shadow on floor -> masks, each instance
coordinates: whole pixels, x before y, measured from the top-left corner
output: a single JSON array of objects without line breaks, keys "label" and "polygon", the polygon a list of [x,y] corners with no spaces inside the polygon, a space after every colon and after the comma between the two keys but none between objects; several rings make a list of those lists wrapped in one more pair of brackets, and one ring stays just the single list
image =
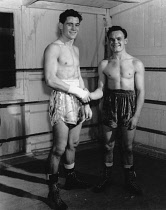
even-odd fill
[{"label": "shadow on floor", "polygon": [[[144,155],[138,153],[134,153],[135,164],[135,168],[137,173],[137,180],[143,189],[144,193],[143,196],[132,198],[130,196],[124,187],[124,179],[123,172],[120,161],[120,157],[118,149],[116,147],[114,157],[115,157],[112,184],[102,193],[97,194],[92,191],[92,189],[82,190],[74,190],[68,191],[61,189],[61,195],[63,199],[68,205],[70,210],[166,210],[166,160],[157,159]],[[94,185],[97,183],[101,170],[102,161],[101,150],[100,148],[94,148],[77,152],[76,157],[76,170],[80,172],[82,176],[86,179],[86,181]],[[15,171],[11,171],[6,168],[1,170],[1,175],[4,176],[27,181],[34,183],[44,184],[43,187],[45,190],[47,187],[45,179],[43,178],[45,165],[45,159],[41,160],[35,159],[29,162],[17,164],[13,166],[16,170]],[[25,197],[34,199],[39,200],[46,204],[47,204],[47,191],[46,189],[45,197],[41,196],[36,196],[31,193],[25,191],[17,188],[17,186],[13,187],[6,185],[1,182],[0,187],[0,191],[14,195],[20,197]],[[60,177],[64,178],[63,168],[61,163],[60,170]],[[28,172],[28,174],[24,174],[17,170],[22,170]],[[40,174],[43,176],[36,176],[36,174]]]}]

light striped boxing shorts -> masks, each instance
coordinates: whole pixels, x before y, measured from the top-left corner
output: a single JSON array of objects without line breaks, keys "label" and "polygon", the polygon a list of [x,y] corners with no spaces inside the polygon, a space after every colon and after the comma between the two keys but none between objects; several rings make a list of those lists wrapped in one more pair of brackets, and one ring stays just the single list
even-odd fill
[{"label": "light striped boxing shorts", "polygon": [[[53,90],[50,97],[49,106],[49,114],[51,122],[52,127],[53,126],[61,120],[68,124],[72,124],[76,125],[77,124],[83,120],[83,111],[82,104],[79,100],[78,98],[71,94],[70,94],[60,91]],[[73,84],[71,85],[79,86],[79,80],[62,80],[66,83],[70,85]]]}]

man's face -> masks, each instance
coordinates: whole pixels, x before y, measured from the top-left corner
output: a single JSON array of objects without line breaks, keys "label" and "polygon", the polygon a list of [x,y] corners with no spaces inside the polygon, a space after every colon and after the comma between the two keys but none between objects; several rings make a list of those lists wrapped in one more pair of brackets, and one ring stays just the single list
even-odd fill
[{"label": "man's face", "polygon": [[74,17],[70,16],[72,17],[67,17],[67,18],[64,24],[62,24],[62,33],[66,38],[70,40],[75,39],[78,33],[79,29],[79,24],[80,26],[79,19],[76,17]]},{"label": "man's face", "polygon": [[124,38],[124,35],[122,31],[113,31],[109,36],[109,41],[111,50],[114,52],[121,52],[124,48],[125,50],[125,46],[127,43],[127,39]]}]

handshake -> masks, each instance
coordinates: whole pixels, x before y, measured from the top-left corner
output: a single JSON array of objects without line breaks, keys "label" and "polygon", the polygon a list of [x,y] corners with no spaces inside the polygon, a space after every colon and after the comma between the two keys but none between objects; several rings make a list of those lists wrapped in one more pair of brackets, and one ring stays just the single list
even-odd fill
[{"label": "handshake", "polygon": [[68,91],[68,93],[70,93],[74,95],[80,99],[83,103],[87,103],[91,101],[90,94],[90,93],[87,89],[83,89],[81,88],[76,86],[70,85],[70,87]]}]

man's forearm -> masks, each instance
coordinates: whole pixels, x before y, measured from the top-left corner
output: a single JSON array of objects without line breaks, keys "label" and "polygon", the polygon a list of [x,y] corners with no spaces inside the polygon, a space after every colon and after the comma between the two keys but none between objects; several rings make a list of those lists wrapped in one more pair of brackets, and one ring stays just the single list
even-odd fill
[{"label": "man's forearm", "polygon": [[134,116],[138,118],[140,117],[141,112],[144,102],[144,91],[137,94],[137,95],[136,110]]},{"label": "man's forearm", "polygon": [[96,89],[95,91],[90,93],[90,96],[91,100],[95,100],[99,99],[103,97],[103,91],[100,89]]}]

